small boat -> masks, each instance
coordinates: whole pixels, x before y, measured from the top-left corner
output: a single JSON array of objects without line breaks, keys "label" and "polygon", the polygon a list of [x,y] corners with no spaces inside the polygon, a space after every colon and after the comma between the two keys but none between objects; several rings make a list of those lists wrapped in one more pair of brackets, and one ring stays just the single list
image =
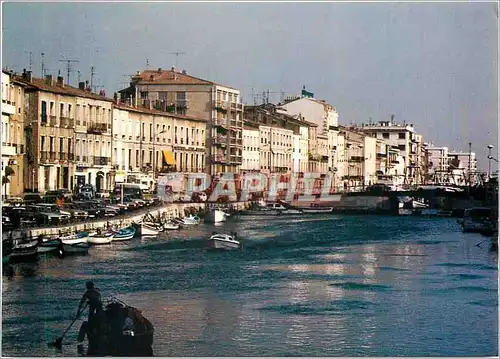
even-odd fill
[{"label": "small boat", "polygon": [[227,215],[225,212],[219,209],[215,209],[215,210],[208,212],[204,218],[205,222],[212,223],[218,223],[226,221]]},{"label": "small boat", "polygon": [[56,250],[61,248],[62,243],[60,239],[49,239],[47,240],[40,240],[38,241],[37,252],[40,253],[46,253],[56,251]]},{"label": "small boat", "polygon": [[20,241],[18,240],[14,241],[14,245],[11,252],[9,260],[11,261],[24,260],[29,260],[36,259],[38,252],[37,248],[38,244],[38,240],[34,239],[27,241]]},{"label": "small boat", "polygon": [[83,243],[87,242],[87,238],[89,237],[89,233],[87,232],[80,232],[75,234],[67,236],[61,237],[60,238],[63,244],[72,244]]},{"label": "small boat", "polygon": [[[194,225],[199,224],[201,220],[199,216],[197,215],[191,215],[187,217],[186,217],[182,219],[181,218],[182,224],[187,225]],[[227,217],[227,214],[226,215]]]},{"label": "small boat", "polygon": [[85,354],[83,345],[77,348],[82,356],[90,356],[101,357],[112,356],[123,357],[127,356],[142,357],[153,357],[153,351],[152,347],[154,336],[154,327],[150,321],[144,317],[141,310],[130,306],[113,297],[111,303],[107,304],[103,310],[92,317],[89,322],[85,321],[80,329],[79,339],[84,340],[86,336],[88,342],[87,351]]},{"label": "small boat", "polygon": [[108,244],[112,242],[114,236],[114,232],[107,232],[103,233],[98,233],[90,235],[87,239],[87,242],[93,244]]},{"label": "small boat", "polygon": [[490,207],[477,207],[473,208],[465,209],[462,224],[462,232],[473,232],[478,233],[492,229],[494,223],[492,219],[493,211]]},{"label": "small boat", "polygon": [[320,214],[329,213],[333,212],[333,207],[326,207],[316,206],[312,206],[310,207],[300,207],[299,210],[300,210],[305,214]]},{"label": "small boat", "polygon": [[157,226],[150,223],[142,223],[141,226],[141,236],[157,236],[160,232],[161,231]]},{"label": "small boat", "polygon": [[241,248],[241,243],[236,238],[236,233],[229,234],[221,233],[213,233],[211,237],[208,240],[207,244],[207,248],[212,249],[219,249],[232,250]]},{"label": "small boat", "polygon": [[168,221],[163,224],[163,229],[166,230],[176,230],[180,228],[180,225],[171,221]]},{"label": "small boat", "polygon": [[112,240],[115,241],[123,241],[132,239],[135,235],[136,234],[136,230],[133,226],[129,226],[116,231],[113,231],[114,235]]},{"label": "small boat", "polygon": [[81,242],[79,243],[71,244],[67,244],[63,243],[63,255],[87,254],[90,247],[94,246],[93,245],[92,243],[85,242]]}]

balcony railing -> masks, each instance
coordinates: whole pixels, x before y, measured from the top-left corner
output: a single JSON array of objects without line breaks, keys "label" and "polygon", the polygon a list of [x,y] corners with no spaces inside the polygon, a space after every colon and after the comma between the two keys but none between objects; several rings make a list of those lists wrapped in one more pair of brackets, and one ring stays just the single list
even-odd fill
[{"label": "balcony railing", "polygon": [[48,121],[48,118],[47,114],[41,114],[40,120],[42,125],[47,125]]},{"label": "balcony railing", "polygon": [[363,162],[364,160],[364,156],[351,156],[350,159],[351,162]]},{"label": "balcony railing", "polygon": [[213,144],[218,145],[226,145],[227,143],[227,138],[224,136],[218,135],[213,137]]},{"label": "balcony railing", "polygon": [[242,156],[240,155],[230,155],[230,158],[231,162],[236,163],[242,163]]},{"label": "balcony railing", "polygon": [[68,160],[73,161],[75,157],[74,153],[69,153],[68,156]]},{"label": "balcony railing", "polygon": [[108,165],[110,162],[110,158],[108,157],[99,157],[95,156],[94,159],[94,163],[95,165],[104,166]]},{"label": "balcony railing", "polygon": [[107,124],[105,123],[94,123],[90,124],[87,130],[87,133],[92,134],[101,134],[106,132],[107,130]]},{"label": "balcony railing", "polygon": [[56,153],[52,151],[42,151],[40,157],[40,161],[43,162],[54,162],[56,158]]},{"label": "balcony railing", "polygon": [[74,127],[74,119],[66,117],[61,117],[60,120],[60,127],[70,127],[70,128]]},{"label": "balcony railing", "polygon": [[240,138],[231,138],[230,143],[233,146],[242,146],[242,139]]},{"label": "balcony railing", "polygon": [[49,125],[52,126],[56,126],[57,124],[57,117],[53,115],[50,115],[49,118]]},{"label": "balcony railing", "polygon": [[226,156],[221,154],[215,154],[217,155],[212,155],[211,158],[212,163],[225,163],[226,161]]},{"label": "balcony railing", "polygon": [[59,152],[59,160],[68,160],[68,154],[63,152]]}]

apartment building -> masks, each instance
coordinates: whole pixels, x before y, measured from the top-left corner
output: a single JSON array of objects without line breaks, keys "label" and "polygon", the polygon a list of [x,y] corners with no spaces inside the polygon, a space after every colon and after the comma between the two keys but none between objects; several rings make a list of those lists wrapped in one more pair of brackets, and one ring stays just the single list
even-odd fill
[{"label": "apartment building", "polygon": [[339,126],[339,143],[342,139],[342,142],[339,150],[343,152],[340,162],[342,163],[340,175],[340,179],[343,183],[344,190],[353,191],[358,191],[363,189],[368,183],[365,182],[365,152],[364,148],[366,135],[352,127],[348,128],[343,126]]},{"label": "apartment building", "polygon": [[207,156],[204,157],[205,163],[204,168],[206,173],[215,174],[225,172],[238,172],[242,162],[242,155],[243,107],[239,90],[188,75],[186,71],[178,72],[173,68],[167,71],[160,68],[156,70],[147,70],[140,72],[133,76],[129,87],[120,91],[119,103],[127,104],[137,107],[153,108],[167,112],[204,120],[206,122],[205,141]]},{"label": "apartment building", "polygon": [[260,142],[260,131],[258,126],[252,126],[245,123],[243,130],[243,144],[241,172],[258,171],[261,169],[260,150],[261,143]]},{"label": "apartment building", "polygon": [[[300,116],[304,120],[317,126],[317,134],[327,136],[328,144],[328,171],[334,172],[338,165],[336,152],[338,145],[338,136],[339,132],[338,123],[339,115],[335,107],[322,100],[315,99],[313,93],[307,91],[304,87],[300,96],[292,96],[285,99],[284,103],[279,106],[293,116]],[[320,167],[324,167],[322,161]]]},{"label": "apartment building", "polygon": [[284,173],[304,171],[305,173],[308,169],[308,159],[309,143],[308,136],[309,128],[312,124],[307,123],[295,117],[289,115],[274,104],[261,104],[263,105],[245,106],[245,119],[246,123],[259,128],[260,146],[259,145],[260,157],[260,169],[264,172],[282,172]]},{"label": "apartment building", "polygon": [[141,178],[153,183],[158,173],[173,172],[203,172],[205,160],[206,121],[179,114],[175,114],[158,110],[141,107],[136,107],[120,104],[114,104],[113,109],[113,167],[116,171],[115,182],[133,182]]},{"label": "apartment building", "polygon": [[448,151],[448,171],[450,175],[449,179],[451,183],[457,185],[462,186],[469,185],[476,185],[479,181],[479,175],[477,167],[477,162],[475,152]]},{"label": "apartment building", "polygon": [[329,157],[328,144],[328,136],[322,132],[318,132],[318,126],[315,124],[311,124],[308,129],[309,144],[308,161],[308,172],[320,173],[324,173],[328,172]]},{"label": "apartment building", "polygon": [[405,183],[410,184],[414,184],[422,181],[424,174],[424,166],[423,161],[425,158],[425,151],[422,149],[423,145],[422,138],[416,134],[413,124],[397,124],[394,120],[394,116],[391,116],[391,121],[380,121],[375,124],[371,123],[358,126],[358,129],[368,134],[373,135],[378,139],[383,140],[390,145],[395,146],[400,150],[400,155],[404,158],[405,168],[404,173]]},{"label": "apartment building", "polygon": [[25,172],[25,189],[40,192],[61,188],[73,190],[80,184],[92,184],[98,193],[110,189],[111,129],[111,108],[112,100],[90,92],[82,82],[77,89],[64,83],[63,77],[59,76],[55,79],[51,74],[44,79],[33,78],[29,72],[17,79],[25,86],[26,115],[25,123],[27,150]]},{"label": "apartment building", "polygon": [[442,184],[449,183],[448,168],[448,147],[439,147],[430,145],[427,147],[428,157],[428,171],[427,178],[430,183],[437,183]]},{"label": "apartment building", "polygon": [[2,126],[1,130],[2,138],[2,193],[3,197],[21,195],[24,191],[24,159],[25,147],[24,124],[24,85],[16,80],[12,74],[6,71],[2,71]]}]

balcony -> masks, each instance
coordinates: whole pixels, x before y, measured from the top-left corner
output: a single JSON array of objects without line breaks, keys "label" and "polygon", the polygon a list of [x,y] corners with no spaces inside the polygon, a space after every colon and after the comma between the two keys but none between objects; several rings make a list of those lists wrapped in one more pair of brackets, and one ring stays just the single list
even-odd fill
[{"label": "balcony", "polygon": [[108,157],[99,157],[95,156],[94,159],[94,165],[101,166],[105,166],[109,165],[110,161],[110,158]]},{"label": "balcony", "polygon": [[350,159],[351,162],[364,162],[364,156],[351,156]]},{"label": "balcony", "polygon": [[214,120],[214,124],[215,126],[219,126],[226,127],[227,125],[227,120],[225,119],[220,118],[220,119],[218,118]]},{"label": "balcony", "polygon": [[230,119],[230,127],[240,128],[240,130],[243,126],[243,124],[241,120],[236,120],[232,119],[231,121]]},{"label": "balcony", "polygon": [[231,154],[230,156],[230,160],[232,163],[236,163],[241,164],[242,162],[242,156],[240,155],[235,155]]},{"label": "balcony", "polygon": [[231,146],[242,146],[242,139],[240,138],[231,138],[230,141]]},{"label": "balcony", "polygon": [[53,115],[50,115],[49,118],[49,125],[52,126],[56,126],[57,124],[57,117]]},{"label": "balcony", "polygon": [[2,143],[2,155],[5,156],[12,156],[16,155],[17,149],[16,150],[16,145],[14,144],[3,142]]},{"label": "balcony", "polygon": [[75,153],[69,153],[68,155],[68,159],[69,161],[73,161],[75,157],[74,154]]},{"label": "balcony", "polygon": [[376,156],[378,158],[383,158],[387,157],[387,154],[385,153],[377,153]]},{"label": "balcony", "polygon": [[63,152],[59,152],[59,160],[62,161],[67,161],[68,159],[68,154]]},{"label": "balcony", "polygon": [[105,123],[91,123],[88,128],[87,131],[88,134],[101,134],[106,132],[107,130],[107,124]]},{"label": "balcony", "polygon": [[47,114],[41,114],[40,121],[41,121],[41,125],[47,125],[48,121]]},{"label": "balcony", "polygon": [[212,155],[211,158],[211,162],[214,163],[224,163],[226,162],[225,157],[224,155],[218,154],[216,155]]},{"label": "balcony", "polygon": [[226,146],[227,144],[227,138],[225,136],[217,135],[218,136],[214,136],[212,140],[214,145],[219,145]]},{"label": "balcony", "polygon": [[40,162],[45,163],[54,162],[56,158],[56,153],[51,151],[44,151],[40,152]]},{"label": "balcony", "polygon": [[73,128],[74,126],[74,119],[66,117],[61,117],[60,120],[60,127]]}]

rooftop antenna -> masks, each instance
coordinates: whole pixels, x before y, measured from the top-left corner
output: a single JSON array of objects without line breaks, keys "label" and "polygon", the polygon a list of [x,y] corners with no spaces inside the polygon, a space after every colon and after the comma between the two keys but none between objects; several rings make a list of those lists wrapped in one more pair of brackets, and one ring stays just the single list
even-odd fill
[{"label": "rooftop antenna", "polygon": [[32,68],[33,61],[32,58],[32,52],[24,51],[26,54],[29,54],[29,69],[31,72]]},{"label": "rooftop antenna", "polygon": [[150,69],[149,68],[149,59],[146,58],[146,70]]},{"label": "rooftop antenna", "polygon": [[81,81],[81,72],[79,70],[77,71],[78,85]]},{"label": "rooftop antenna", "polygon": [[41,75],[43,79],[45,76],[44,58],[45,53],[43,51],[41,54]]},{"label": "rooftop antenna", "polygon": [[179,52],[172,52],[167,54],[175,55],[176,57],[175,64],[175,68],[178,68],[178,57],[179,55],[183,55],[187,53],[181,51]]},{"label": "rooftop antenna", "polygon": [[95,70],[94,66],[91,66],[90,81],[90,88],[92,89],[93,82],[93,78],[95,74],[96,74],[94,70]]},{"label": "rooftop antenna", "polygon": [[67,62],[67,83],[70,84],[70,74],[72,69],[71,67],[71,63],[78,63],[79,61],[80,60],[75,60],[68,59],[64,60],[59,60],[59,62]]}]

